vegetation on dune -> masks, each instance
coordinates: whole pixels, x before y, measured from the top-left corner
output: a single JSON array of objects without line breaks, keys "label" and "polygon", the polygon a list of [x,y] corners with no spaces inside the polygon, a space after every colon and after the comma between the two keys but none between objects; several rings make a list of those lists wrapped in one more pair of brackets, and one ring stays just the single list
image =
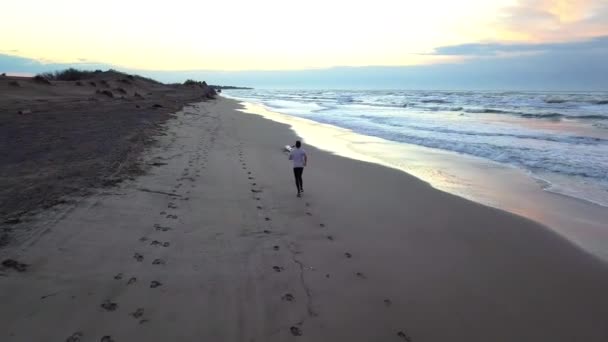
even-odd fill
[{"label": "vegetation on dune", "polygon": [[45,72],[37,75],[36,77],[40,77],[44,78],[48,80],[63,81],[75,81],[92,78],[96,72],[90,71],[80,70],[73,68],[69,68],[64,70],[52,72]]}]

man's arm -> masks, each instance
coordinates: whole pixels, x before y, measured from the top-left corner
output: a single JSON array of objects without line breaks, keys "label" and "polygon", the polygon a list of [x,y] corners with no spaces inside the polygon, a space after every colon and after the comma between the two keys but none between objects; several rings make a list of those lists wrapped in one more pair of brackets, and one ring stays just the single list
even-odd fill
[{"label": "man's arm", "polygon": [[304,153],[303,158],[304,166],[307,166],[307,155],[308,154]]}]

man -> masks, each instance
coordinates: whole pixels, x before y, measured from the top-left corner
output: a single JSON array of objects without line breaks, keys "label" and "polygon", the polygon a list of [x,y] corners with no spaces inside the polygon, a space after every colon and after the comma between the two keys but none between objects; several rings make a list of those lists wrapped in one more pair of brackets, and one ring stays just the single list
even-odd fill
[{"label": "man", "polygon": [[307,165],[307,157],[306,153],[302,147],[301,149],[301,142],[296,140],[295,148],[292,149],[289,156],[289,160],[293,160],[293,167],[295,179],[297,190],[297,197],[301,197],[301,193],[303,192],[303,188],[302,175],[304,167]]}]

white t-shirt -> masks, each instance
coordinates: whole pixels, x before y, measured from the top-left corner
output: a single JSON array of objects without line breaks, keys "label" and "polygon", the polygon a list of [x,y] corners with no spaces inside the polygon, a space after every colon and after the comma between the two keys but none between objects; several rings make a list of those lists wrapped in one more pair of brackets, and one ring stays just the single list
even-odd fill
[{"label": "white t-shirt", "polygon": [[305,157],[306,159],[306,153],[303,148],[296,148],[294,147],[290,153],[289,159],[293,161],[293,167],[296,168],[304,167]]}]

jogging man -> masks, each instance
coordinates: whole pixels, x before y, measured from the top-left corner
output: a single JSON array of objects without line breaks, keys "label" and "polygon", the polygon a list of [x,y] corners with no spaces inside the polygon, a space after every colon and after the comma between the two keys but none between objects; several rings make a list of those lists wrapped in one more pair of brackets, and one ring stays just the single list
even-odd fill
[{"label": "jogging man", "polygon": [[301,197],[301,193],[303,192],[303,188],[302,175],[304,167],[307,165],[307,157],[306,153],[303,148],[301,148],[301,141],[296,141],[295,146],[291,151],[288,159],[293,161],[293,168],[297,190],[297,197]]}]

